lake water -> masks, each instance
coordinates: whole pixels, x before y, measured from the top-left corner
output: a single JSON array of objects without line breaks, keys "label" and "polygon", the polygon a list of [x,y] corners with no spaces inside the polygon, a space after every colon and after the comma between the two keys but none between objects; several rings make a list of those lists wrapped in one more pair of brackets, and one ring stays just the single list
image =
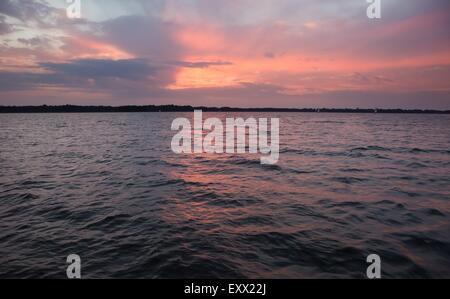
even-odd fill
[{"label": "lake water", "polygon": [[280,159],[278,165],[260,165],[259,155],[174,155],[169,145],[175,132],[170,131],[172,119],[192,115],[181,113],[120,113],[116,114],[0,114],[0,278],[66,278],[67,255],[76,253],[81,257],[83,278],[365,278],[367,265],[366,257],[374,252],[382,258],[382,277],[405,278],[450,277],[450,115],[283,113],[205,113],[204,117],[280,117]]}]

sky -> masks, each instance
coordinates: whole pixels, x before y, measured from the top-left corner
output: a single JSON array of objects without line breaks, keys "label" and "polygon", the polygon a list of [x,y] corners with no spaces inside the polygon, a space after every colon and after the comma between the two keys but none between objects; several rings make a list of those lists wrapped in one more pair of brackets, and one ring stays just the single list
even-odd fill
[{"label": "sky", "polygon": [[450,0],[381,0],[381,19],[368,19],[366,12],[369,4],[362,0],[81,0],[81,19],[69,19],[66,12],[67,0],[0,0],[0,105],[133,105],[162,104],[249,107],[279,107],[302,108],[306,107],[367,108],[450,109]]}]

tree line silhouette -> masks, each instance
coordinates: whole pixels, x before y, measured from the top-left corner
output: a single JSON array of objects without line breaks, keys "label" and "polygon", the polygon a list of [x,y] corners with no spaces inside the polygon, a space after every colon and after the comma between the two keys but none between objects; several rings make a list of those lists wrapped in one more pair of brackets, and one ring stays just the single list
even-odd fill
[{"label": "tree line silhouette", "polygon": [[349,108],[268,108],[244,108],[222,107],[185,106],[171,105],[156,105],[134,106],[84,106],[68,105],[54,106],[42,105],[40,106],[0,106],[0,113],[108,113],[131,112],[192,112],[195,110],[201,110],[205,112],[288,112],[329,113],[401,113],[444,114],[450,114],[450,110],[441,110],[401,109],[371,109]]}]

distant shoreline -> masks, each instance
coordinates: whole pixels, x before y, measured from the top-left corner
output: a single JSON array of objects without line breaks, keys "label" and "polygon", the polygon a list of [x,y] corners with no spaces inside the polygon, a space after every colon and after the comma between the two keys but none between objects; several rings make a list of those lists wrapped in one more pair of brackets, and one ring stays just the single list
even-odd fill
[{"label": "distant shoreline", "polygon": [[325,108],[318,109],[316,108],[244,108],[222,107],[214,107],[166,105],[128,106],[77,106],[73,105],[51,106],[44,105],[40,106],[0,106],[0,114],[23,113],[119,113],[128,112],[132,113],[145,112],[192,112],[195,110],[201,110],[205,112],[285,112],[322,113],[363,113],[418,114],[450,114],[450,110],[435,110],[429,109],[425,110],[417,109],[381,109]]}]

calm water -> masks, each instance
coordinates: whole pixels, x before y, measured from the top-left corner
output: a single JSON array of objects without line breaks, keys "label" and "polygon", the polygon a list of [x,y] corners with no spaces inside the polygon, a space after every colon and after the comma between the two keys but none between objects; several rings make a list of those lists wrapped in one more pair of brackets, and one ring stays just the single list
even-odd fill
[{"label": "calm water", "polygon": [[[383,277],[450,277],[450,115],[319,114],[230,114],[246,117],[281,117],[281,157],[277,166],[261,166],[258,155],[197,155],[177,156],[170,151],[172,119],[190,114],[125,114],[32,114],[0,115],[0,278],[65,278],[66,258],[72,252],[81,256],[83,278],[336,278],[365,278],[367,254],[378,253],[382,259]],[[220,116],[225,114],[207,114],[203,117]]]}]

